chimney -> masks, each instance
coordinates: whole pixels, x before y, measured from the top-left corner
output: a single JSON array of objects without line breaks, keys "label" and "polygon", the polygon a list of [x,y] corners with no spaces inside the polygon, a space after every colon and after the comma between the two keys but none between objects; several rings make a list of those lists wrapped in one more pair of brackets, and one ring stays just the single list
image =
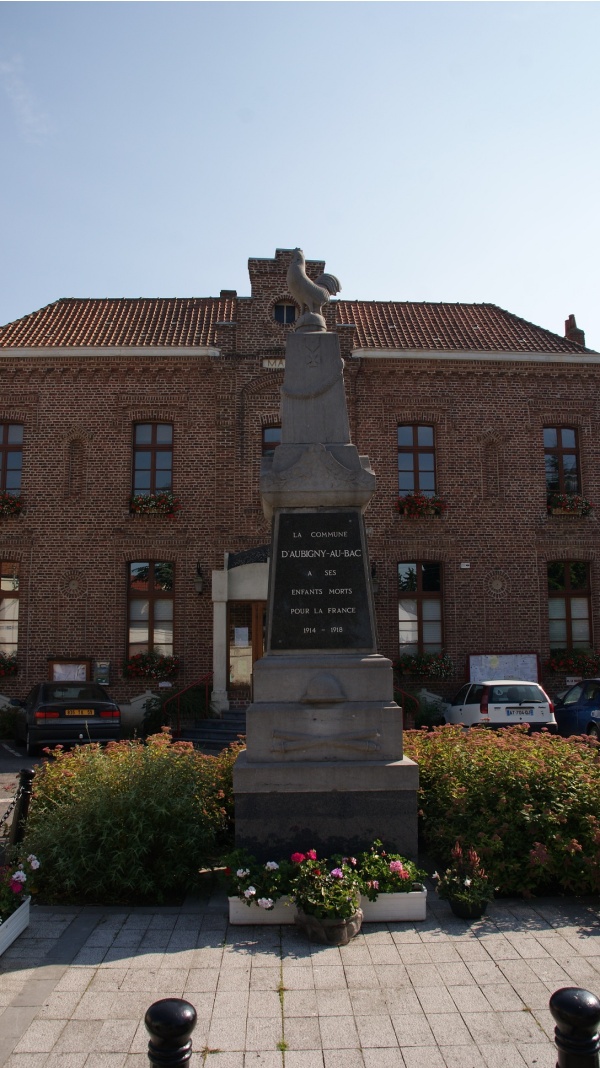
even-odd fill
[{"label": "chimney", "polygon": [[582,346],[585,346],[585,335],[584,331],[577,327],[575,315],[571,313],[565,323],[565,337],[569,340]]}]

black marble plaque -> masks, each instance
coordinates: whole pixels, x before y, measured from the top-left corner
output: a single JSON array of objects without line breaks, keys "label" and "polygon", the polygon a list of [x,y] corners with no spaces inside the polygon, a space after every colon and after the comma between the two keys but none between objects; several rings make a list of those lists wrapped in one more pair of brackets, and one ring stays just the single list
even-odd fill
[{"label": "black marble plaque", "polygon": [[274,541],[270,637],[270,650],[353,649],[370,650],[373,646],[373,632],[371,620],[365,547],[360,511],[352,510],[280,513],[276,521]]}]

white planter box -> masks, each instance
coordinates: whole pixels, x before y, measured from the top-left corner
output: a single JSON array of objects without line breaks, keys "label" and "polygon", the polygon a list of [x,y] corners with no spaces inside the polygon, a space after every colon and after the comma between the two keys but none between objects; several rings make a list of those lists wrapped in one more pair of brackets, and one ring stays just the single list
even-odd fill
[{"label": "white planter box", "polygon": [[374,902],[362,895],[360,906],[363,911],[363,923],[376,922],[395,922],[421,920],[426,920],[426,909],[427,891],[424,887],[422,890],[405,893],[381,893]]},{"label": "white planter box", "polygon": [[0,924],[0,957],[29,924],[30,916],[30,896],[26,896],[19,908]]},{"label": "white planter box", "polygon": [[296,913],[296,906],[285,895],[277,900],[272,910],[261,909],[255,902],[248,906],[236,896],[228,898],[229,904],[229,922],[233,925],[270,925],[293,924]]}]

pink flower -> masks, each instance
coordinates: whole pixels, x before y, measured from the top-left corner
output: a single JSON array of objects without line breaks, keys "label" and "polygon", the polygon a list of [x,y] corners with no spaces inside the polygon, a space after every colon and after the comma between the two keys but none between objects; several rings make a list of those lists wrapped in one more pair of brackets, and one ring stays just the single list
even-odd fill
[{"label": "pink flower", "polygon": [[370,880],[372,881],[368,881],[367,886],[372,889],[376,889],[375,890],[379,889],[379,881],[377,880]]},{"label": "pink flower", "polygon": [[302,863],[306,858],[304,854],[296,852],[291,855],[291,861],[294,863]]},{"label": "pink flower", "polygon": [[389,861],[389,868],[391,873],[401,874],[404,870],[404,868],[401,861],[397,860]]},{"label": "pink flower", "polygon": [[10,889],[16,894],[20,894],[23,890],[23,883],[15,880],[11,880],[10,885]]},{"label": "pink flower", "polygon": [[334,868],[330,873],[332,877],[336,878],[341,879],[345,876],[343,876],[343,871],[339,868]]},{"label": "pink flower", "polygon": [[316,860],[317,858],[317,854],[316,850],[312,849],[308,851],[307,852],[306,857],[312,860]]}]

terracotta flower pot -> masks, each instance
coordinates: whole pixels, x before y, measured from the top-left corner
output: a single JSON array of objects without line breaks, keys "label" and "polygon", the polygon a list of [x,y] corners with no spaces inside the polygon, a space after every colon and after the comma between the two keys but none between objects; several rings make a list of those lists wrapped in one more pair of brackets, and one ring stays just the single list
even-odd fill
[{"label": "terracotta flower pot", "polygon": [[327,917],[322,919],[306,914],[299,907],[295,919],[295,924],[301,928],[310,941],[331,945],[345,945],[360,932],[363,914],[360,908],[349,918],[342,919],[338,917]]},{"label": "terracotta flower pot", "polygon": [[456,917],[467,920],[473,920],[481,918],[485,914],[487,907],[487,902],[477,903],[469,903],[450,898],[449,901],[452,912]]}]

